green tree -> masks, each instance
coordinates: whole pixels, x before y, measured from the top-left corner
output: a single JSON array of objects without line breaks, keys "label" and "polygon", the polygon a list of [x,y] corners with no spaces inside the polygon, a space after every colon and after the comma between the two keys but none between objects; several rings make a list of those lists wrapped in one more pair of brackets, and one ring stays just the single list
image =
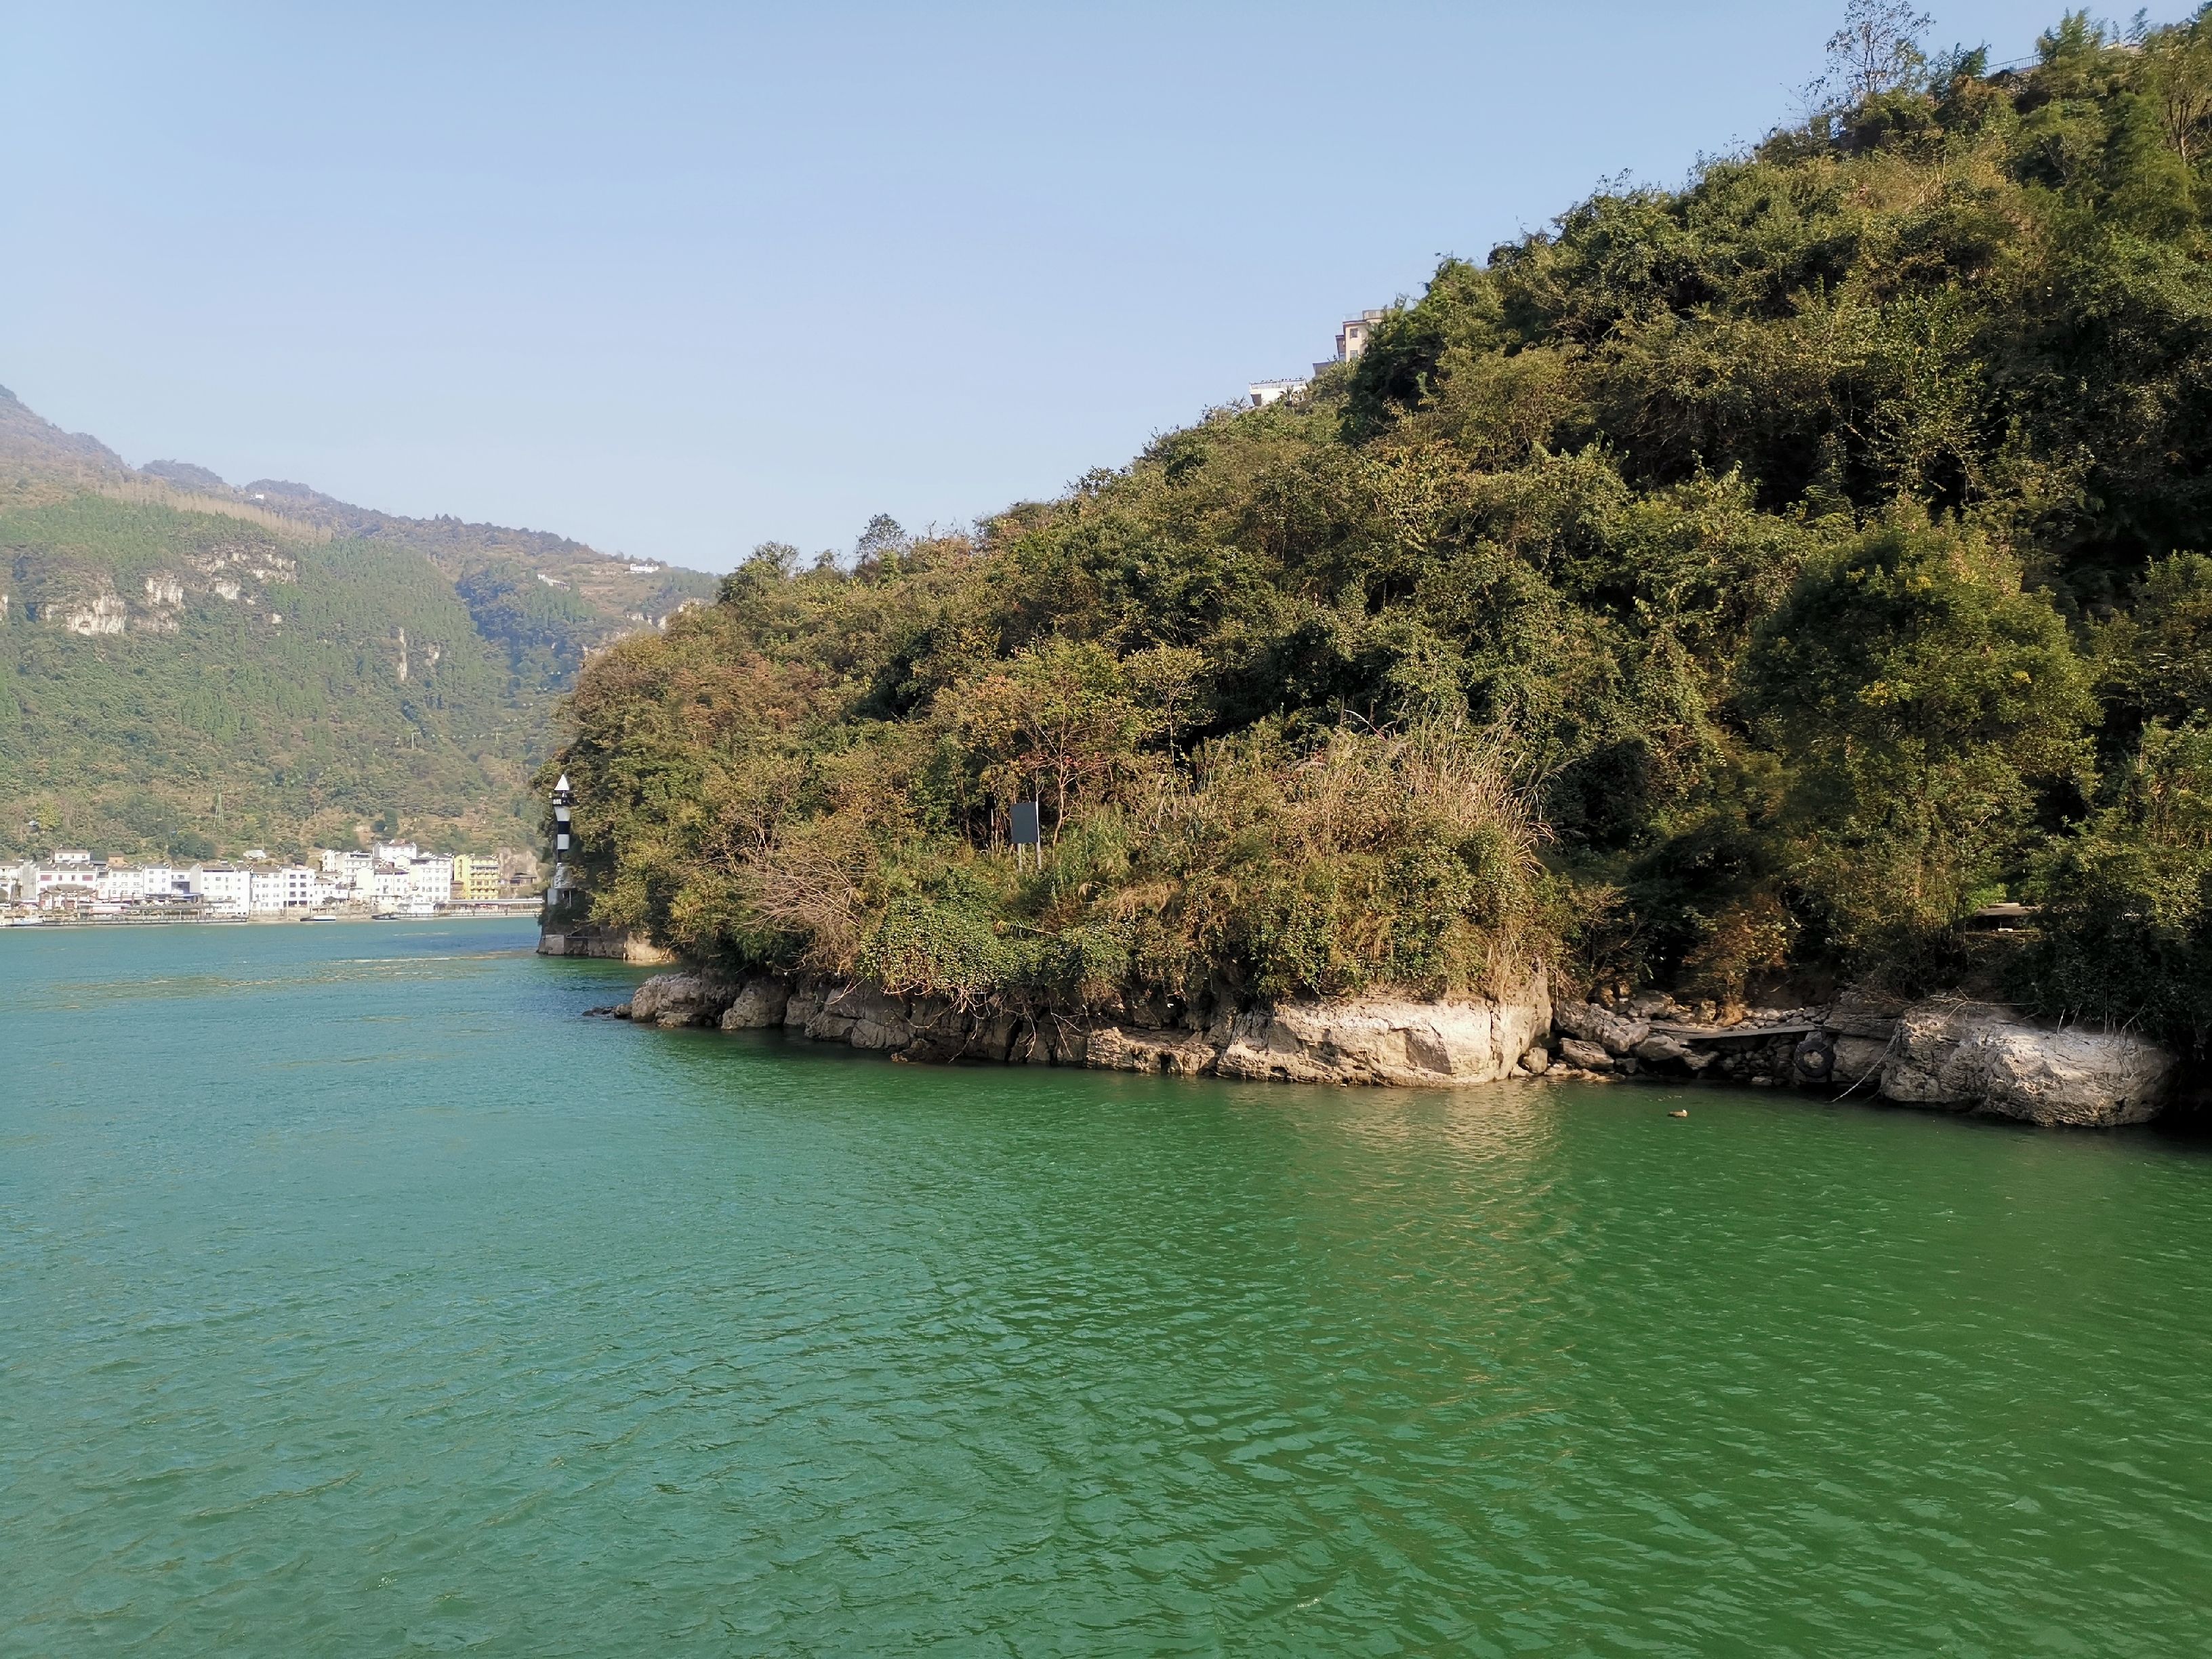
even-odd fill
[{"label": "green tree", "polygon": [[2034,823],[2035,786],[2071,779],[2087,762],[2083,731],[2094,712],[2086,668],[2046,595],[2023,591],[2016,566],[1975,533],[1917,525],[1902,514],[1814,563],[1760,630],[1742,668],[1743,706],[1776,744],[1789,772],[1787,819],[1796,849],[1791,872],[1838,948],[1863,966],[1880,957],[1906,960],[1960,917],[1980,891],[2016,872]]},{"label": "green tree", "polygon": [[2212,732],[2195,725],[2176,728],[2154,724],[2122,776],[2116,799],[2077,835],[2054,838],[2038,858],[2030,891],[2042,906],[2039,934],[2016,978],[2023,998],[2056,1016],[2140,1027],[2199,1054],[2212,1042]]}]

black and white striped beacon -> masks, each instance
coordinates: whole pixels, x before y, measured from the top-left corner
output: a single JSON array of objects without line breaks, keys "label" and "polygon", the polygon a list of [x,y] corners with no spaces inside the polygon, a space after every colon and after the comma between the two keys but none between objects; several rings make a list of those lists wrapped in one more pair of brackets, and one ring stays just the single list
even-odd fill
[{"label": "black and white striped beacon", "polygon": [[550,797],[555,823],[554,848],[555,866],[545,899],[549,910],[559,908],[563,902],[570,884],[565,861],[572,846],[571,810],[574,798],[569,779],[564,771],[554,786]]}]

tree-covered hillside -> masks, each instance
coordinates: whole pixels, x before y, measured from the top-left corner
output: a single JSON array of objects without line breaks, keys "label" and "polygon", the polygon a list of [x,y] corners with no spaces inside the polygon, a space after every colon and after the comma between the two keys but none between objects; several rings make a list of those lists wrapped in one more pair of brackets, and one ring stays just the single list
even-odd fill
[{"label": "tree-covered hillside", "polygon": [[562,538],[451,520],[401,520],[279,486],[234,489],[206,470],[170,462],[134,471],[92,439],[60,433],[0,392],[0,855],[74,841],[114,852],[204,854],[350,838],[356,826],[403,827],[442,846],[526,845],[536,840],[526,779],[547,745],[553,698],[572,683],[586,652],[657,623],[679,604],[713,590],[711,577],[660,567],[641,570]]},{"label": "tree-covered hillside", "polygon": [[[1478,263],[1452,260],[1303,400],[1217,415],[1053,502],[1013,507],[970,538],[885,544],[849,572],[764,552],[725,582],[720,603],[597,659],[574,694],[567,744],[595,910],[706,957],[841,970],[971,997],[1206,999],[1477,984],[1541,957],[1583,982],[1659,981],[1722,1000],[1849,975],[1923,988],[1996,976],[2051,1011],[2152,1022],[2191,1042],[2212,1025],[2212,21],[2116,38],[2075,15],[2050,31],[2033,66],[1990,73],[1981,53],[1923,58],[1899,7],[1856,0],[1826,113],[1703,167],[1683,188],[1610,191]],[[2032,948],[1994,956],[1961,925],[1978,906],[2010,896],[2046,907]],[[1048,842],[1035,868],[1006,853],[1009,804],[1042,799]]]}]

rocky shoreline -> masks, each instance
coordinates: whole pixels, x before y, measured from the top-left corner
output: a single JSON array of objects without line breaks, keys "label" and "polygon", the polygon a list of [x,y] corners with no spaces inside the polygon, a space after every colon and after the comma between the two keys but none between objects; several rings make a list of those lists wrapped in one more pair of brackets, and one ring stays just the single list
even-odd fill
[{"label": "rocky shoreline", "polygon": [[2148,1121],[2171,1095],[2178,1067],[2171,1054],[2133,1033],[2039,1025],[2003,1006],[1952,998],[1910,1004],[1856,992],[1814,1007],[1726,1011],[1683,1006],[1656,993],[1608,1002],[1555,1001],[1540,969],[1507,996],[1435,1000],[1387,996],[1217,1010],[1210,1017],[1143,1002],[1085,1012],[965,1007],[948,997],[895,995],[867,984],[678,971],[643,981],[627,1004],[598,1012],[659,1026],[777,1029],[914,1061],[1037,1064],[1262,1081],[1409,1087],[1457,1087],[1515,1079],[1726,1080],[1752,1086],[1790,1087],[2049,1125],[2102,1127]]},{"label": "rocky shoreline", "polygon": [[1788,1086],[2053,1126],[2105,1127],[2145,1122],[2160,1115],[2173,1091],[2179,1068],[2171,1053],[2131,1031],[2057,1027],[2034,1021],[2003,1005],[1954,997],[1910,1002],[1848,992],[1831,1004],[1795,1009],[1749,1011],[1730,1024],[1698,1022],[1662,995],[1632,999],[1618,1010],[1591,1003],[1563,1003],[1555,1013],[1559,1066],[1585,1076],[1705,1077],[1766,1087]]},{"label": "rocky shoreline", "polygon": [[1528,1074],[1523,1058],[1540,1053],[1551,1029],[1551,1004],[1545,975],[1536,972],[1513,997],[1435,1001],[1384,997],[1242,1010],[1226,1007],[1201,1021],[1179,1008],[1137,1003],[1079,1016],[1062,1010],[968,1008],[944,997],[892,995],[869,985],[757,976],[734,981],[696,971],[658,975],[639,985],[630,1002],[607,1012],[667,1027],[716,1025],[726,1030],[777,1028],[916,1061],[1038,1064],[1267,1080],[1399,1086],[1456,1086]]}]

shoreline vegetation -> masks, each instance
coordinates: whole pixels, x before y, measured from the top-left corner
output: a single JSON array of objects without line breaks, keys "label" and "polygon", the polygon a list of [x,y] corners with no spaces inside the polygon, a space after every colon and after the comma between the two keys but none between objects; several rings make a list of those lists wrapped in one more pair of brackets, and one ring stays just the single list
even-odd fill
[{"label": "shoreline vegetation", "polygon": [[[2032,64],[1992,70],[1981,51],[1927,55],[1906,8],[1856,0],[1819,112],[1667,188],[1608,189],[1480,262],[1447,258],[1420,296],[1384,312],[1363,356],[1267,408],[1219,410],[1049,501],[1018,504],[965,533],[913,536],[879,519],[848,561],[763,546],[702,607],[592,658],[565,705],[566,741],[586,914],[714,974],[860,986],[994,1018],[1145,1009],[1146,1030],[1206,1029],[1226,1013],[1377,997],[1492,999],[1541,970],[1565,1001],[1619,1011],[1650,992],[1727,1023],[1751,1006],[1960,999],[2202,1058],[2212,1025],[2212,22],[2113,33],[2075,13],[2044,35]],[[1035,860],[1012,853],[1010,808],[1036,800],[1044,832]],[[1970,920],[2002,904],[2031,925],[1984,933]]]}]

